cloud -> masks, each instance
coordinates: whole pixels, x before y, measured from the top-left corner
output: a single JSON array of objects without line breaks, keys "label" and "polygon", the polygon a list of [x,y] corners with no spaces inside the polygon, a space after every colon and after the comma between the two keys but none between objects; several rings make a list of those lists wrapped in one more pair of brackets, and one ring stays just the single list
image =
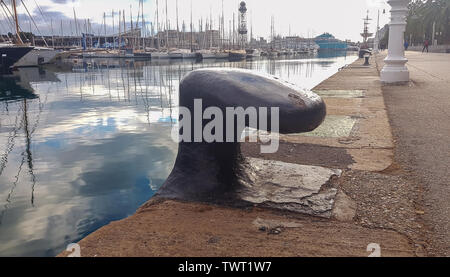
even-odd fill
[{"label": "cloud", "polygon": [[367,6],[370,8],[381,8],[386,6],[386,1],[384,0],[366,0]]},{"label": "cloud", "polygon": [[51,0],[51,2],[58,4],[66,4],[73,1],[69,0]]}]

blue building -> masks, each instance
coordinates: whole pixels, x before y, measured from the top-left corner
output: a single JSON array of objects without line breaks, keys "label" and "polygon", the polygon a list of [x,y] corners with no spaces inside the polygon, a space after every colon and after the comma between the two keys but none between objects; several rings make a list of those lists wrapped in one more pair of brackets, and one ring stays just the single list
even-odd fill
[{"label": "blue building", "polygon": [[346,42],[337,39],[332,35],[328,33],[324,33],[314,39],[315,43],[319,45],[320,47],[319,51],[322,50],[347,50],[348,46]]}]

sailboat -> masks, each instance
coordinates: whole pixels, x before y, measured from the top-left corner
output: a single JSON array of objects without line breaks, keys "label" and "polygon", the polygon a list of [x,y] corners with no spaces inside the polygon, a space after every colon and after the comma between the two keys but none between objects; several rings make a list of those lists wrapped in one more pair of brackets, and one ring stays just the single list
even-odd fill
[{"label": "sailboat", "polygon": [[261,52],[257,49],[247,49],[246,51],[247,55],[247,59],[248,57],[249,59],[261,57]]},{"label": "sailboat", "polygon": [[[169,53],[165,51],[161,51],[160,31],[159,11],[159,7],[158,0],[156,2],[156,24],[157,30],[156,34],[157,38],[157,47],[156,51],[152,51],[151,54],[151,58],[154,59],[168,59],[170,58]],[[166,7],[166,33],[167,37],[166,42],[166,47],[169,48],[167,47],[168,41],[168,34],[167,25],[168,27],[167,20],[167,6]],[[167,4],[167,2],[166,1],[166,6]]]},{"label": "sailboat", "polygon": [[198,50],[196,53],[197,58],[200,59],[216,59],[216,55],[215,54],[212,50],[206,49],[201,49],[203,50]]},{"label": "sailboat", "polygon": [[218,50],[213,51],[216,59],[228,59],[229,57],[229,52],[227,51],[221,51],[220,49],[216,49]]},{"label": "sailboat", "polygon": [[246,59],[247,55],[247,52],[244,50],[230,50],[229,55],[229,60],[234,61],[238,61]]},{"label": "sailboat", "polygon": [[16,34],[18,42],[18,45],[8,43],[4,43],[0,44],[0,66],[1,74],[6,74],[10,73],[11,69],[18,60],[19,60],[30,52],[31,52],[33,48],[28,46],[23,45],[23,43],[20,37],[19,27],[18,22],[18,17],[16,8],[16,4],[15,0],[12,1],[13,5],[14,17],[16,30]]},{"label": "sailboat", "polygon": [[19,60],[27,54],[33,49],[32,47],[9,44],[3,43],[5,44],[0,44],[0,74],[6,74],[10,73],[11,69],[18,60]]},{"label": "sailboat", "polygon": [[[35,47],[25,55],[26,56],[21,57],[18,61],[14,63],[13,67],[29,67],[38,66],[49,63],[53,62],[57,55],[60,52],[52,48],[46,47]],[[15,15],[15,19],[17,27],[17,32],[19,35],[19,28],[18,17]],[[15,14],[17,14],[16,7],[16,1],[14,0],[12,1]]]},{"label": "sailboat", "polygon": [[46,64],[53,62],[58,54],[58,51],[52,48],[44,47],[35,47],[31,51],[24,56],[14,64],[14,67],[29,67],[38,66]]},{"label": "sailboat", "polygon": [[195,53],[190,53],[192,52],[188,49],[174,49],[169,51],[169,57],[172,59],[185,59],[196,58]]}]

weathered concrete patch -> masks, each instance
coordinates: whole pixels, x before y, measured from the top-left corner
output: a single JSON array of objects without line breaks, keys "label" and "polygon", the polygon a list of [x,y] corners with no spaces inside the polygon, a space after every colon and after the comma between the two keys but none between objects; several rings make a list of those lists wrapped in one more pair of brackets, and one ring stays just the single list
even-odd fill
[{"label": "weathered concrete patch", "polygon": [[339,190],[335,200],[335,205],[333,211],[333,217],[338,220],[341,221],[345,222],[349,222],[353,221],[353,220],[356,215],[357,203],[350,198],[350,197],[346,195],[343,191]]},{"label": "weathered concrete patch", "polygon": [[332,147],[310,144],[301,144],[291,143],[284,141],[280,141],[279,148],[276,153],[268,154],[262,154],[260,150],[261,144],[259,143],[244,143],[241,145],[241,149],[244,156],[248,157],[257,158],[268,160],[275,160],[287,163],[292,163],[306,165],[320,166],[330,168],[334,168],[343,169],[355,164],[355,161],[345,148]]},{"label": "weathered concrete patch", "polygon": [[325,186],[333,176],[340,176],[343,171],[336,169],[331,169],[315,166],[309,166],[257,159],[253,158],[247,158],[244,167],[245,177],[240,180],[242,187],[238,190],[238,195],[240,199],[267,207],[292,211],[320,217],[331,218],[337,190],[333,188],[328,188]]},{"label": "weathered concrete patch", "polygon": [[314,90],[315,93],[322,97],[327,98],[360,98],[364,97],[364,91],[362,90]]},{"label": "weathered concrete patch", "polygon": [[349,137],[354,126],[357,121],[357,119],[353,117],[349,116],[344,116],[328,115],[322,124],[316,129],[312,132],[299,134],[300,136],[321,137],[336,138],[345,137]]}]

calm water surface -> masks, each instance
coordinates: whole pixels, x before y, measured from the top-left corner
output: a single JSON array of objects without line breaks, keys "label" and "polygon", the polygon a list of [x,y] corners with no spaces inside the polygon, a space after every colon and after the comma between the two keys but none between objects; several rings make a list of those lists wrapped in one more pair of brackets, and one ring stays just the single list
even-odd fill
[{"label": "calm water surface", "polygon": [[59,67],[48,68],[44,70],[35,68],[22,69],[13,76],[0,78],[0,256],[53,256],[64,250],[69,243],[76,242],[109,222],[122,219],[133,214],[137,208],[152,196],[164,182],[173,167],[178,147],[170,138],[171,128],[177,117],[178,91],[179,82],[186,73],[194,69],[208,67],[226,67],[245,68],[275,75],[306,88],[310,89],[337,72],[339,68],[356,60],[356,56],[341,53],[291,59],[226,62],[141,62],[106,60],[89,60],[75,68]]}]

